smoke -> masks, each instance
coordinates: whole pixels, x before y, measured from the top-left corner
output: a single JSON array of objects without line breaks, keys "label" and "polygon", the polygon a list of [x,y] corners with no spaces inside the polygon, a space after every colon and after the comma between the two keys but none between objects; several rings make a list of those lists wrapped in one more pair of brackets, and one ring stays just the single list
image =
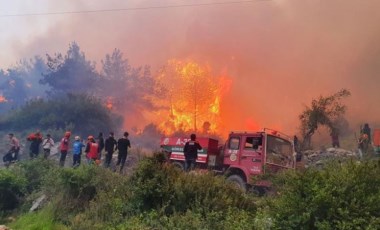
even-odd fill
[{"label": "smoke", "polygon": [[[71,14],[55,16],[37,16],[19,20],[18,29],[48,24],[36,34],[5,40],[11,44],[7,52],[14,55],[14,59],[57,52],[64,52],[70,42],[76,40],[87,56],[100,61],[106,53],[111,53],[114,48],[120,48],[133,66],[151,65],[153,73],[166,63],[168,59],[190,59],[210,65],[213,72],[229,76],[232,80],[231,89],[222,104],[222,115],[224,130],[242,130],[260,127],[278,128],[291,134],[297,132],[298,124],[298,115],[307,104],[315,97],[334,93],[343,88],[349,89],[353,95],[347,101],[348,108],[347,119],[351,126],[355,127],[362,123],[379,124],[378,117],[380,110],[376,105],[380,94],[379,88],[380,58],[380,30],[378,26],[380,2],[375,0],[362,1],[350,0],[327,1],[283,0],[272,0],[249,3],[112,12],[88,14]],[[36,10],[55,11],[142,7],[180,4],[203,3],[206,1],[195,0],[177,1],[172,0],[118,1],[69,1],[65,4],[41,1],[46,3],[46,8]],[[6,23],[9,18],[0,18],[0,24]],[[0,63],[5,63],[5,56],[0,56]]]}]

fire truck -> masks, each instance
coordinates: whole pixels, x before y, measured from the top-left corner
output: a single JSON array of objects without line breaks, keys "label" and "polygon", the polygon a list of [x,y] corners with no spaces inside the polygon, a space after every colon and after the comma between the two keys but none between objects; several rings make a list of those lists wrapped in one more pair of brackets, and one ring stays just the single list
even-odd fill
[{"label": "fire truck", "polygon": [[[286,169],[295,169],[296,164],[295,159],[295,152],[293,140],[287,135],[272,129],[265,128],[264,130],[252,132],[244,131],[235,131],[230,133],[224,145],[219,145],[218,140],[204,137],[196,138],[203,149],[198,151],[197,167],[200,168],[213,170],[226,176],[227,180],[232,182],[245,191],[250,188],[255,187],[260,187],[265,188],[271,185],[269,182],[256,180],[254,178],[265,173],[274,173]],[[178,137],[163,137],[161,140],[161,147],[168,155],[169,162],[184,170],[184,156],[183,149],[185,144],[190,138]]]}]

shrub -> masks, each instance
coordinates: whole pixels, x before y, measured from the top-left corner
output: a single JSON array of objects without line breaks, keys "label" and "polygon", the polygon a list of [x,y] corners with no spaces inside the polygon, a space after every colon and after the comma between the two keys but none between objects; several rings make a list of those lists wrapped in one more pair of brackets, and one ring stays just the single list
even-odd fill
[{"label": "shrub", "polygon": [[17,175],[6,169],[0,169],[0,212],[3,211],[8,211],[16,208],[20,203],[20,198],[24,196],[26,193],[27,180],[26,179],[23,175]]},{"label": "shrub", "polygon": [[204,214],[213,211],[223,211],[230,207],[234,207],[245,210],[254,211],[255,207],[253,198],[245,194],[224,180],[224,178],[215,176],[209,173],[197,175],[184,173],[171,165],[163,164],[161,155],[142,160],[132,176],[130,181],[132,197],[129,203],[131,212],[137,213],[154,210],[163,210],[165,215],[169,215],[173,213],[183,213],[189,210],[196,210]]},{"label": "shrub", "polygon": [[15,230],[20,230],[24,229],[33,230],[68,230],[68,228],[61,224],[56,222],[54,219],[53,214],[51,207],[47,207],[38,212],[27,213],[23,215],[20,216],[15,222],[10,224],[10,227]]},{"label": "shrub", "polygon": [[352,161],[344,163],[334,162],[322,170],[313,169],[313,168],[307,170],[303,173],[295,172],[288,172],[280,176],[276,182],[279,187],[279,196],[271,202],[271,212],[278,229],[360,229],[367,228],[369,229],[379,223],[380,219],[380,181],[380,161],[376,162],[357,162]]}]

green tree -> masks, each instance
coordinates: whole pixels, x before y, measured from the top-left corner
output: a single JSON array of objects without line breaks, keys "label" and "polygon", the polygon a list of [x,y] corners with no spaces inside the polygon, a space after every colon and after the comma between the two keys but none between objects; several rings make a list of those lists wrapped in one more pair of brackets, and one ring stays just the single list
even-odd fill
[{"label": "green tree", "polygon": [[28,100],[38,98],[42,98],[46,96],[45,92],[47,88],[43,86],[38,83],[41,78],[41,73],[45,72],[47,68],[42,57],[37,56],[29,60],[25,59],[21,60],[11,67],[6,70],[0,70],[0,96],[3,96],[5,99],[2,104],[0,101],[0,113],[6,112],[12,109],[17,108],[22,105]]},{"label": "green tree", "polygon": [[102,89],[99,96],[108,100],[114,105],[117,110],[121,111],[126,115],[130,114],[134,116],[144,110],[149,110],[154,107],[151,100],[152,96],[160,96],[155,93],[156,80],[152,77],[149,66],[132,67],[129,63],[128,59],[123,58],[123,54],[119,49],[115,49],[112,54],[107,54],[104,60],[101,61],[102,65],[102,76],[101,81]]},{"label": "green tree", "polygon": [[346,110],[346,106],[342,103],[342,99],[346,97],[351,95],[350,91],[346,89],[343,89],[334,94],[325,97],[320,95],[318,99],[313,99],[310,106],[306,106],[304,111],[299,115],[299,117],[301,124],[301,132],[303,136],[303,140],[302,147],[304,149],[310,148],[311,144],[311,139],[313,135],[320,125],[325,126],[332,132],[339,128],[335,125],[339,123],[338,120],[342,119],[343,115],[344,115]]},{"label": "green tree", "polygon": [[63,95],[68,93],[77,94],[86,93],[84,94],[94,95],[98,87],[99,75],[96,70],[93,62],[87,60],[84,53],[82,53],[79,46],[76,42],[71,43],[65,57],[60,53],[52,55],[47,54],[47,64],[48,68],[47,73],[43,74],[43,78],[39,82],[50,86],[51,90],[47,92],[52,96]]}]

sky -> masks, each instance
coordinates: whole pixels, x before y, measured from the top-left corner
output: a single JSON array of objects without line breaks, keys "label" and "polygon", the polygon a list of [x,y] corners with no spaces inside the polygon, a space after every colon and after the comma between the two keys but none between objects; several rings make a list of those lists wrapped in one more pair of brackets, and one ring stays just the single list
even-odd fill
[{"label": "sky", "polygon": [[[66,51],[70,42],[76,41],[89,59],[97,61],[99,67],[101,59],[115,48],[119,48],[133,65],[150,65],[155,72],[170,59],[193,60],[209,66],[216,75],[227,75],[232,79],[232,85],[222,104],[222,116],[226,130],[243,130],[266,127],[274,127],[289,133],[296,133],[298,126],[298,115],[311,100],[319,96],[332,94],[343,88],[349,89],[353,95],[346,100],[348,108],[347,117],[353,129],[366,122],[373,126],[380,125],[380,89],[380,27],[379,0],[356,1],[352,0],[319,1],[311,0],[265,0],[250,2],[234,0],[131,0],[127,1],[115,0],[106,1],[96,0],[37,0],[31,1],[11,0],[0,0],[0,68],[5,69],[14,64],[20,59]],[[27,14],[118,9],[140,8],[137,10],[112,11],[107,12],[24,16]],[[180,7],[155,8],[176,5],[189,5]],[[235,2],[228,4],[220,3]]]}]

